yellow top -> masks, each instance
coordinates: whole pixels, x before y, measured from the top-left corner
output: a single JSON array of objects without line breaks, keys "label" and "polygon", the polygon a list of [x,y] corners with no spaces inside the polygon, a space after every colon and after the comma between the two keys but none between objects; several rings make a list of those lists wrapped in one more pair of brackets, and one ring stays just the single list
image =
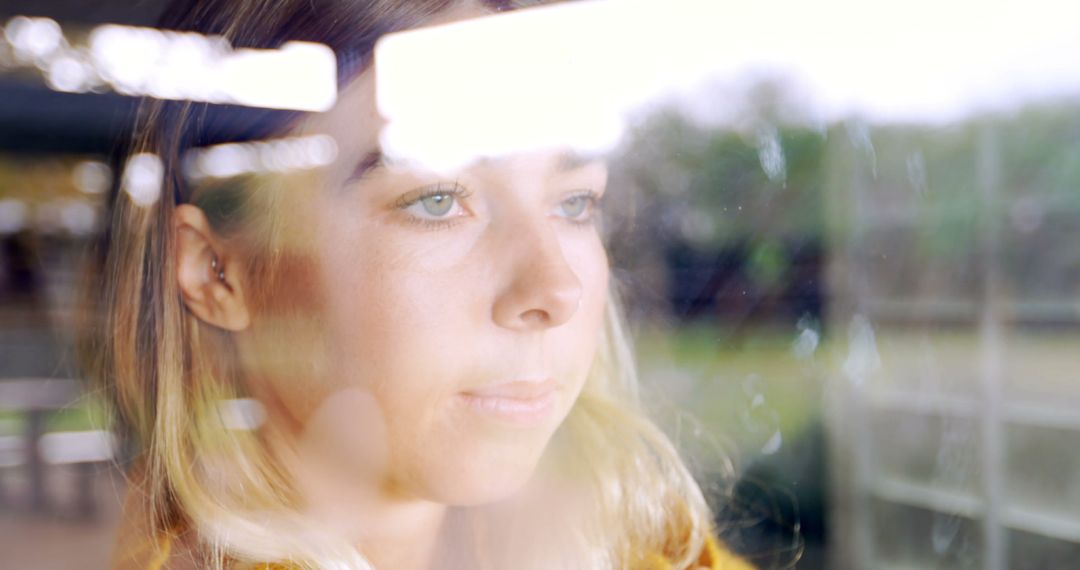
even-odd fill
[{"label": "yellow top", "polygon": [[[753,566],[724,548],[716,538],[709,534],[702,553],[693,570],[754,570]],[[147,565],[146,570],[163,570],[171,554],[171,539],[169,535],[165,535],[160,538],[156,552]],[[652,553],[644,558],[644,566],[639,570],[674,570],[671,561],[659,553]],[[259,565],[245,566],[254,570],[290,570],[286,565],[273,563],[267,563]]]},{"label": "yellow top", "polygon": [[[700,557],[694,570],[702,569],[713,570],[754,570],[754,567],[725,548],[720,543],[714,536],[708,535]],[[645,567],[641,570],[672,570],[673,567],[669,559],[658,553],[651,553],[645,560]]]}]

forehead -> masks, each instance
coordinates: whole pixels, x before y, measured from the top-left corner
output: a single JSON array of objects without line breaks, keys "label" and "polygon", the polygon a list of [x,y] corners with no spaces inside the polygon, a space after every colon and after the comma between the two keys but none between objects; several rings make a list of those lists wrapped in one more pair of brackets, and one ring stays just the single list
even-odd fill
[{"label": "forehead", "polygon": [[[342,90],[334,107],[326,112],[310,115],[299,125],[296,134],[303,135],[322,134],[332,136],[338,146],[338,155],[344,166],[360,161],[367,155],[380,152],[380,132],[387,122],[379,115],[376,102],[376,74],[372,68],[363,72]],[[568,148],[549,148],[496,157],[479,157],[469,163],[469,169],[476,172],[492,171],[508,167],[518,170],[528,168],[559,172],[576,170],[597,160],[593,157],[580,154]]]},{"label": "forehead", "polygon": [[323,134],[331,136],[337,143],[340,156],[344,157],[362,154],[378,149],[379,134],[386,121],[379,116],[376,104],[375,74],[373,69],[367,69],[340,91],[336,104],[329,111],[310,115],[298,126],[297,135]]},{"label": "forehead", "polygon": [[[376,62],[366,69],[339,91],[338,100],[334,107],[328,111],[311,115],[297,127],[300,134],[327,134],[333,136],[340,146],[358,145],[373,148],[377,147],[379,133],[385,124],[385,120],[379,116],[377,108],[375,77]],[[492,14],[492,11],[476,0],[459,0],[427,21],[422,27],[436,26],[475,18]]]}]

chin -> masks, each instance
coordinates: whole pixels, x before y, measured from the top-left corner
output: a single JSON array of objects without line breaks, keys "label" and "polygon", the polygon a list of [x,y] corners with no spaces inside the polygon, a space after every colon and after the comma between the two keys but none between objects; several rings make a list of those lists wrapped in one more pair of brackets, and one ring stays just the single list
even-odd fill
[{"label": "chin", "polygon": [[508,450],[504,449],[488,450],[480,454],[462,453],[445,464],[447,468],[437,470],[446,475],[435,481],[429,481],[427,486],[432,499],[441,503],[454,506],[476,506],[498,502],[511,498],[525,487],[533,477],[543,452],[541,447],[539,450],[523,449]]}]

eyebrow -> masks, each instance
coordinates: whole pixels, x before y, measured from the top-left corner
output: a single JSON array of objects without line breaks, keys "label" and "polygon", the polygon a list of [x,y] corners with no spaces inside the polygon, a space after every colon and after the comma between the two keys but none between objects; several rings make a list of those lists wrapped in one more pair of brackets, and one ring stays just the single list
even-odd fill
[{"label": "eyebrow", "polygon": [[383,161],[384,157],[382,151],[378,149],[368,152],[358,164],[358,169],[366,170]]},{"label": "eyebrow", "polygon": [[368,172],[384,162],[385,158],[379,148],[369,152],[358,162],[349,176],[349,180],[353,180],[361,178]]},{"label": "eyebrow", "polygon": [[[558,155],[555,160],[555,169],[562,173],[575,171],[602,159],[597,155],[581,153],[576,151],[568,150]],[[349,180],[355,180],[361,178],[370,171],[378,167],[389,163],[388,159],[383,153],[381,148],[376,148],[363,156],[349,176]],[[498,160],[487,157],[481,157],[476,161],[476,165],[485,165]]]},{"label": "eyebrow", "polygon": [[566,172],[576,170],[599,160],[598,156],[580,153],[575,151],[567,151],[560,154],[557,159],[556,166],[557,170],[561,172]]}]

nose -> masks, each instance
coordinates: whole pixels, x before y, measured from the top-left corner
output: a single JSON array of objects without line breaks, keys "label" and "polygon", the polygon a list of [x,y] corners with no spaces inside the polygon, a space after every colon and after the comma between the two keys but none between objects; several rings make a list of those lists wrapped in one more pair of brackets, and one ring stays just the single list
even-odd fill
[{"label": "nose", "polygon": [[523,331],[540,330],[559,326],[569,321],[578,309],[582,298],[582,284],[568,263],[558,239],[550,227],[530,232],[519,226],[515,235],[507,237],[505,245],[512,253],[507,263],[510,271],[506,284],[497,294],[493,308],[493,319],[499,326],[509,329]]}]

